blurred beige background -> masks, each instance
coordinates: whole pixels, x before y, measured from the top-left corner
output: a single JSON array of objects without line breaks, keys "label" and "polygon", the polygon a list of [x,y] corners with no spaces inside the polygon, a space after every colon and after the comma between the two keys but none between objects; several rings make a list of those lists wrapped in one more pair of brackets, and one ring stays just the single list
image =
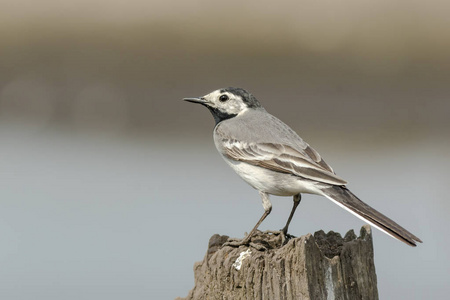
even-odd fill
[{"label": "blurred beige background", "polygon": [[[45,1],[5,0],[0,11],[0,206],[0,261],[1,299],[169,299],[185,295],[193,285],[193,263],[203,258],[210,235],[217,233],[240,237],[249,230],[262,211],[257,193],[245,184],[219,159],[212,141],[213,120],[207,110],[181,101],[183,97],[200,96],[220,87],[236,86],[248,89],[260,100],[267,110],[287,123],[324,156],[339,174],[350,182],[349,187],[361,198],[417,234],[425,243],[413,250],[375,231],[375,258],[381,299],[408,299],[441,298],[447,295],[450,263],[442,261],[450,242],[441,232],[449,225],[447,194],[449,159],[450,67],[449,8],[448,1],[281,1],[214,2],[202,1]],[[324,199],[307,195],[291,227],[296,236],[322,229],[342,232],[363,225],[359,220]],[[274,210],[261,229],[279,229],[290,211],[291,199],[274,197]]]}]

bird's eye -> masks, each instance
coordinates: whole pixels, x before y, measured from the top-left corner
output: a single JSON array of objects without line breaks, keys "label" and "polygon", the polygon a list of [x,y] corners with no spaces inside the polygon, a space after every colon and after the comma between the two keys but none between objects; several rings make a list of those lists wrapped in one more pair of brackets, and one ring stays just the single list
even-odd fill
[{"label": "bird's eye", "polygon": [[227,95],[221,95],[219,98],[220,101],[223,102],[227,101],[229,98]]}]

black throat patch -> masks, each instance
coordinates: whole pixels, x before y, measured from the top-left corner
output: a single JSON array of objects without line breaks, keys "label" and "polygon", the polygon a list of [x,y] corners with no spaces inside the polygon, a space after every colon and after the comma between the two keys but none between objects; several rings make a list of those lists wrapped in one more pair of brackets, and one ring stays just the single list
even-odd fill
[{"label": "black throat patch", "polygon": [[229,114],[225,112],[219,110],[219,109],[208,106],[209,105],[205,105],[203,106],[207,107],[213,116],[216,125],[222,121],[235,117],[238,114]]}]

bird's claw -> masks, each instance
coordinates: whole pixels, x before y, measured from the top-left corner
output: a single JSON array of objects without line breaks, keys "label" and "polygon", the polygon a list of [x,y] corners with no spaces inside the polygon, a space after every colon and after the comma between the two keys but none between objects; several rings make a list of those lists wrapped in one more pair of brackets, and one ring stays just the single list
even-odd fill
[{"label": "bird's claw", "polygon": [[240,239],[230,238],[230,239],[221,246],[224,247],[226,246],[238,248],[241,246],[244,246],[251,247],[259,251],[264,251],[268,249],[264,246],[260,244],[254,243],[247,239],[248,238]]},{"label": "bird's claw", "polygon": [[249,244],[248,240],[246,243],[244,240],[241,240],[237,239],[231,238],[221,246],[239,247],[242,246],[247,245]]},{"label": "bird's claw", "polygon": [[296,237],[292,235],[285,232],[286,231],[282,229],[280,230],[268,230],[263,233],[266,233],[276,235],[280,235],[282,240],[281,242],[281,246],[282,246],[286,245],[289,240],[293,238],[295,238]]}]

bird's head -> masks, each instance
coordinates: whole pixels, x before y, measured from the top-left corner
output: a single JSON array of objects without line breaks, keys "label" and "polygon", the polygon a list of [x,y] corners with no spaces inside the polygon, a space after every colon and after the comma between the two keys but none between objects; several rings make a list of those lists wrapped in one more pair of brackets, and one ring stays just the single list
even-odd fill
[{"label": "bird's head", "polygon": [[241,88],[228,87],[228,88],[219,89],[199,98],[184,98],[185,101],[201,104],[207,107],[212,114],[216,122],[216,124],[224,120],[232,118],[250,109],[263,109],[259,102],[252,94]]}]

